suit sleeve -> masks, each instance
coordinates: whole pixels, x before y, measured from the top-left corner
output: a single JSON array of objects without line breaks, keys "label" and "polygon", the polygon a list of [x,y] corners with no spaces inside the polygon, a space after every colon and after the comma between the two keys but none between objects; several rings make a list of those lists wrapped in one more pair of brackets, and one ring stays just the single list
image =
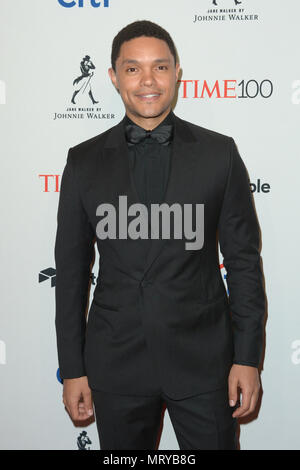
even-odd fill
[{"label": "suit sleeve", "polygon": [[62,177],[61,182],[57,216],[57,228],[55,244],[56,284],[55,292],[56,310],[55,322],[57,343],[58,359],[61,378],[74,378],[86,375],[83,355],[84,351],[86,323],[85,313],[87,305],[87,299],[90,274],[90,267],[93,257],[94,234],[81,200],[75,163],[73,157],[71,148],[68,153],[67,160]]},{"label": "suit sleeve", "polygon": [[259,247],[260,243],[259,229],[252,198],[246,167],[238,151],[234,140],[230,137],[230,163],[227,181],[218,226],[220,249],[223,255],[223,261],[227,274],[226,280],[229,291],[229,304],[232,316],[234,351],[233,363],[258,367],[261,359],[263,344],[265,304],[265,298],[263,284],[263,277]]}]

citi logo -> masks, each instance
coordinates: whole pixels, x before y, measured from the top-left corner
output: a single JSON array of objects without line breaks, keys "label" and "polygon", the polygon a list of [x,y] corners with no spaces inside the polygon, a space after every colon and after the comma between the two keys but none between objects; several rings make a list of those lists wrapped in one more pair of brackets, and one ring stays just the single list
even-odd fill
[{"label": "citi logo", "polygon": [[87,5],[88,5],[94,8],[97,8],[101,6],[105,7],[109,7],[109,0],[100,1],[96,0],[76,0],[78,1],[72,0],[58,0],[58,3],[62,6],[66,8],[71,8],[76,6],[80,8],[82,8]]},{"label": "citi logo", "polygon": [[6,363],[6,345],[4,341],[0,340],[0,365],[5,365]]}]

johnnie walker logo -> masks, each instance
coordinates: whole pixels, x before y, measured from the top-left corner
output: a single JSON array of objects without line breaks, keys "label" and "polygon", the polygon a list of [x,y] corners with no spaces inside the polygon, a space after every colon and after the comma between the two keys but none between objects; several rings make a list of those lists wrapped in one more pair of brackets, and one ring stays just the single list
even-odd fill
[{"label": "johnnie walker logo", "polygon": [[97,106],[100,100],[95,97],[93,89],[96,66],[89,55],[85,55],[82,59],[79,65],[80,73],[72,82],[73,90],[70,90],[69,106],[67,106],[65,111],[60,113],[55,112],[53,120],[80,119],[115,119],[115,114],[107,113],[103,113],[102,107]]},{"label": "johnnie walker logo", "polygon": [[88,94],[93,104],[99,103],[94,98],[92,93],[91,82],[94,72],[95,67],[91,60],[90,61],[90,56],[86,55],[82,60],[80,64],[81,75],[73,81],[73,86],[75,90],[72,97],[71,102],[75,104],[75,98],[80,92],[81,95]]},{"label": "johnnie walker logo", "polygon": [[259,17],[257,13],[248,11],[246,6],[249,2],[249,0],[207,0],[208,4],[208,8],[203,12],[195,14],[194,15],[193,23],[213,22],[224,21],[258,21]]},{"label": "johnnie walker logo", "polygon": [[[242,1],[234,0],[233,0],[236,6],[237,5],[242,3]],[[213,0],[212,3],[213,5],[217,6],[217,0]]]},{"label": "johnnie walker logo", "polygon": [[90,448],[88,445],[88,444],[92,444],[92,442],[88,436],[86,431],[85,430],[81,432],[77,439],[77,444],[78,450],[90,450]]}]

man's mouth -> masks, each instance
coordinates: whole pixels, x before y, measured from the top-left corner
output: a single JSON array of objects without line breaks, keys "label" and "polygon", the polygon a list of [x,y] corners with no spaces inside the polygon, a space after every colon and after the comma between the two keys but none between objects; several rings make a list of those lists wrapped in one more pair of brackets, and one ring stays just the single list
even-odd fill
[{"label": "man's mouth", "polygon": [[160,93],[151,93],[147,94],[143,94],[137,95],[138,98],[143,101],[155,101],[160,97]]}]

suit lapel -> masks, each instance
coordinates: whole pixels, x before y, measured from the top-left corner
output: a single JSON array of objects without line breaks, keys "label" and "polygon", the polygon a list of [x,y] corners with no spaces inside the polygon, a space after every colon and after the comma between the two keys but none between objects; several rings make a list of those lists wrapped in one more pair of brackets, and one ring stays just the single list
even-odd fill
[{"label": "suit lapel", "polygon": [[[172,146],[171,167],[166,189],[164,197],[160,204],[164,203],[171,205],[179,201],[179,194],[183,192],[188,180],[188,175],[193,171],[195,160],[193,157],[199,150],[199,145],[190,128],[187,122],[179,118],[174,113],[174,138]],[[112,178],[112,183],[116,190],[115,200],[118,201],[119,195],[127,195],[127,201],[128,207],[133,204],[137,203],[141,203],[135,186],[132,172],[130,168],[129,159],[129,153],[123,127],[124,119],[115,126],[110,131],[103,150],[107,174],[111,174]],[[157,257],[160,253],[168,239],[149,239],[150,246],[147,254],[147,258],[145,263],[143,277],[144,277]],[[148,224],[148,219],[146,210],[142,215]]]}]

